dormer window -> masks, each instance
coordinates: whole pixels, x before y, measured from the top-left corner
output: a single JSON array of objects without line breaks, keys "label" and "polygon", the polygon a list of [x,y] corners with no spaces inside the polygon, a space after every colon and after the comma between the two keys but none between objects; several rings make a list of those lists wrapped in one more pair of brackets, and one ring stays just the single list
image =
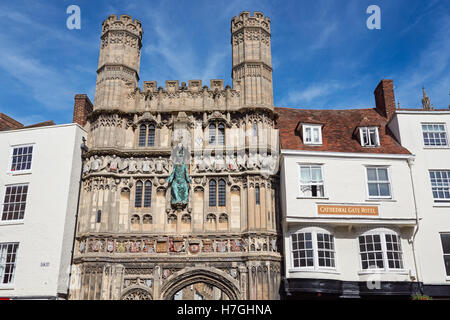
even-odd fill
[{"label": "dormer window", "polygon": [[311,125],[307,124],[309,125],[302,125],[303,131],[303,142],[304,144],[317,145],[321,145],[322,143],[322,136],[321,125]]},{"label": "dormer window", "polygon": [[362,127],[360,128],[359,129],[361,146],[366,147],[376,147],[380,145],[379,140],[378,128],[376,127]]}]

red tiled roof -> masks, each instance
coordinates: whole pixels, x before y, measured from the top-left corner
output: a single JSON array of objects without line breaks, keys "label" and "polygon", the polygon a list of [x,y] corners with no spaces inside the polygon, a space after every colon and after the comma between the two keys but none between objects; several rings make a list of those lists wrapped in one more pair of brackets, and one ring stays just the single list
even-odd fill
[{"label": "red tiled roof", "polygon": [[[395,139],[386,127],[387,119],[380,115],[375,108],[369,109],[324,110],[311,110],[275,107],[275,111],[278,113],[277,128],[279,129],[281,149],[300,150],[338,152],[374,153],[379,154],[411,154],[408,150],[400,145]],[[322,140],[323,144],[318,146],[308,145],[304,145],[299,132],[296,132],[296,128],[299,123],[311,123],[312,118],[315,122],[323,124],[322,133]],[[379,127],[380,146],[371,148],[361,146],[359,139],[354,134],[355,128],[362,125],[367,126],[375,126]]]}]

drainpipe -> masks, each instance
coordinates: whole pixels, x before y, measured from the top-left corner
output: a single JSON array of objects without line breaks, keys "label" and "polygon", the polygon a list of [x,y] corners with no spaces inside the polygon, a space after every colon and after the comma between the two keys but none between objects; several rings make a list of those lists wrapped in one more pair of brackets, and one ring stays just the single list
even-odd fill
[{"label": "drainpipe", "polygon": [[412,170],[412,167],[414,163],[415,158],[409,158],[407,161],[408,163],[412,188],[414,203],[415,212],[416,224],[414,232],[412,239],[412,246],[413,256],[416,274],[416,281],[421,294],[423,294],[423,289],[419,279],[419,271],[417,265],[417,261],[415,245],[415,238],[419,230],[419,224],[420,218],[419,220],[417,201],[416,196],[415,187]]},{"label": "drainpipe", "polygon": [[70,263],[69,282],[67,290],[67,298],[68,300],[71,287],[70,289],[70,283],[72,274],[73,260],[74,255],[78,224],[79,210],[80,201],[82,189],[82,177],[84,162],[83,164],[84,153],[85,153],[90,150],[87,148],[86,144],[86,140],[83,136],[82,139],[82,143],[80,147],[81,149],[81,165],[80,176],[78,194],[77,204],[75,218],[75,227],[73,240],[71,254]]}]

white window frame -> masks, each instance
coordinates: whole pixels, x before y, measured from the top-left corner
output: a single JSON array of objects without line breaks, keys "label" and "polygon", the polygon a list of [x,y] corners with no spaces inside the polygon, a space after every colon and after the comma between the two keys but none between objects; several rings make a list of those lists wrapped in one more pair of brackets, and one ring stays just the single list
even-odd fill
[{"label": "white window frame", "polygon": [[[35,157],[36,144],[34,143],[29,143],[27,144],[23,144],[11,145],[10,148],[10,155],[8,163],[7,174],[11,175],[15,175],[28,174],[32,172],[34,159]],[[31,147],[29,146],[33,147],[32,158],[31,157],[30,169],[22,170],[11,170],[13,155],[14,149],[16,148],[20,148]]]},{"label": "white window frame", "polygon": [[[12,282],[6,283],[0,282],[0,289],[10,289],[14,288],[14,285],[16,278],[19,252],[20,248],[20,243],[17,241],[13,241],[11,242],[0,242],[0,245],[17,244],[18,247],[17,248],[15,255],[16,255],[14,265],[14,269],[13,278]],[[0,280],[3,281],[3,279]]]},{"label": "white window frame", "polygon": [[[298,172],[299,176],[298,177],[298,184],[299,182],[298,191],[298,198],[316,199],[320,199],[327,198],[325,187],[324,170],[324,165],[319,163],[299,163]],[[314,167],[320,167],[321,171],[322,180],[323,194],[322,196],[311,196],[303,195],[301,192],[301,186],[303,185],[301,181],[301,168],[303,167]],[[321,185],[319,184],[313,184],[316,185]]]},{"label": "white window frame", "polygon": [[[378,127],[361,127],[359,128],[360,142],[362,147],[368,147],[368,148],[372,147],[376,147],[380,146],[379,132]],[[375,130],[376,139],[375,143],[370,143],[372,142],[370,138],[370,130]],[[367,134],[368,140],[370,144],[365,145],[364,142],[363,135],[364,137],[364,132]]]},{"label": "white window frame", "polygon": [[[356,239],[358,247],[358,253],[360,273],[377,273],[381,272],[398,273],[402,273],[406,272],[404,254],[404,250],[401,239],[400,233],[396,231],[390,229],[384,228],[378,228],[376,229],[372,229],[368,231],[362,233],[358,235]],[[366,236],[369,235],[379,235],[381,240],[381,246],[383,262],[383,268],[373,268],[363,269],[363,263],[361,253],[359,238],[361,236]],[[394,235],[399,239],[401,258],[402,268],[389,268],[389,262],[387,254],[386,235]]]},{"label": "white window frame", "polygon": [[[335,237],[334,233],[326,229],[318,227],[305,227],[288,233],[290,245],[288,251],[289,249],[290,261],[290,267],[291,271],[299,271],[326,272],[337,273],[337,261],[336,244]],[[294,266],[294,258],[292,236],[294,234],[299,234],[301,233],[311,233],[312,246],[313,254],[313,266],[309,266],[303,267],[299,266],[297,267]],[[319,266],[319,259],[318,250],[317,233],[326,234],[333,236],[333,248],[332,252],[334,253],[334,267]]]},{"label": "white window frame", "polygon": [[[420,122],[421,132],[422,142],[423,146],[425,149],[442,148],[448,148],[450,147],[448,138],[449,139],[446,123],[444,122],[422,122],[421,124]],[[442,125],[444,126],[444,130],[446,137],[447,144],[445,145],[438,145],[434,146],[432,145],[427,145],[425,144],[425,140],[423,136],[424,131],[423,130],[423,125]]]},{"label": "white window frame", "polygon": [[[435,204],[446,204],[450,203],[450,198],[435,198],[433,192],[433,185],[431,179],[430,173],[433,172],[441,172],[446,171],[447,173],[448,180],[450,180],[450,169],[429,169],[428,171],[428,175],[430,184],[433,201]],[[450,186],[449,187],[450,189]]]},{"label": "white window frame", "polygon": [[[30,183],[13,183],[15,184],[10,184],[4,185],[2,194],[2,198],[0,200],[0,225],[15,224],[21,224],[24,222],[27,211],[27,205],[29,197],[30,191]],[[3,213],[4,207],[4,201],[6,193],[7,187],[18,186],[24,186],[24,185],[28,186],[27,195],[27,200],[25,203],[25,208],[23,216],[25,216],[21,219],[5,220],[2,220]]]},{"label": "white window frame", "polygon": [[[380,199],[380,200],[387,199],[394,199],[393,194],[393,192],[391,174],[390,166],[365,165],[366,188],[366,193],[367,197],[369,200]],[[388,196],[371,196],[369,190],[369,184],[368,169],[386,169],[387,171],[388,180],[387,180],[389,184],[389,191],[390,195]],[[384,182],[382,181],[376,181],[379,182]]]},{"label": "white window frame", "polygon": [[[322,125],[304,124],[302,124],[302,130],[303,136],[302,134],[303,140],[303,144],[308,145],[322,145]],[[319,141],[313,141],[313,135],[314,129],[318,129],[318,135]],[[307,129],[310,129],[311,135],[311,141],[307,141],[307,135],[306,133]]]}]

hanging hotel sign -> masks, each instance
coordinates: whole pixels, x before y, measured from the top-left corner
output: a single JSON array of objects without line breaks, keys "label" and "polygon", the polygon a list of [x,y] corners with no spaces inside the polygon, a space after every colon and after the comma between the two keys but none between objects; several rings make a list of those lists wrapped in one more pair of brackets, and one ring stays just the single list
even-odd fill
[{"label": "hanging hotel sign", "polygon": [[338,205],[318,205],[318,215],[349,215],[372,216],[378,216],[378,206],[360,206]]}]

